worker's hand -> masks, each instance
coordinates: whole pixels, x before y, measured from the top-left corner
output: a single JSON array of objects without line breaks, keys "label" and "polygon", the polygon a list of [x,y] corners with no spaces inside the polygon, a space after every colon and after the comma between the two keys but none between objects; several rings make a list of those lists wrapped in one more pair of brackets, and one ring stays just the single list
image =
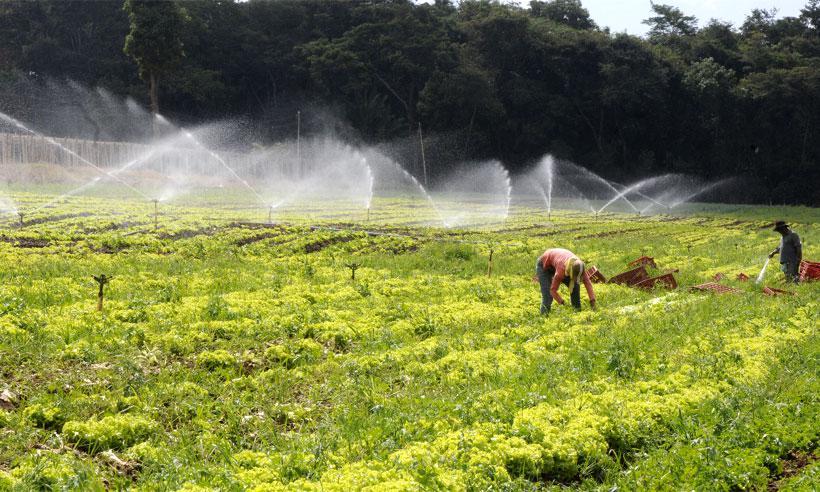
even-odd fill
[{"label": "worker's hand", "polygon": [[590,306],[593,311],[597,310],[597,305],[596,300],[591,300],[590,302]]},{"label": "worker's hand", "polygon": [[776,255],[776,251],[772,251],[774,252],[771,252],[768,256],[769,259],[771,259]]}]

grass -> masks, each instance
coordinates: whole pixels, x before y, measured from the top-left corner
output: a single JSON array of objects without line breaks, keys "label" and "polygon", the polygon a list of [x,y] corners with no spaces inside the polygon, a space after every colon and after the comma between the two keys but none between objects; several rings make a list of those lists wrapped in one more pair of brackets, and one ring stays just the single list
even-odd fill
[{"label": "grass", "polygon": [[[790,456],[817,456],[818,404],[817,284],[786,286],[772,266],[764,284],[795,291],[796,296],[766,297],[758,286],[733,279],[741,270],[754,278],[778,238],[766,225],[786,217],[803,237],[807,259],[820,259],[817,209],[797,208],[693,206],[691,215],[641,217],[615,213],[597,217],[570,211],[554,211],[549,222],[542,211],[518,207],[503,226],[442,230],[422,223],[435,220],[434,212],[399,198],[376,199],[369,224],[357,210],[281,210],[277,225],[266,226],[267,211],[238,207],[205,207],[215,196],[161,207],[160,230],[154,231],[153,204],[117,199],[110,191],[101,196],[82,196],[26,216],[29,225],[20,229],[10,217],[0,237],[0,382],[11,395],[0,415],[0,490],[60,489],[217,490],[481,489],[532,490],[571,488],[595,490],[758,489],[774,485],[806,491],[819,484],[812,460],[792,471]],[[550,246],[567,247],[611,277],[643,253],[654,257],[661,271],[677,269],[678,291],[644,291],[608,284],[596,284],[600,310],[555,308],[549,317],[538,316],[539,292],[531,280],[535,258]],[[741,293],[730,296],[691,292],[687,287],[710,280],[719,272]],[[20,209],[33,210],[53,197],[45,190],[15,193]],[[113,275],[102,313],[96,312],[96,274]],[[493,249],[493,275],[487,277],[487,258]],[[349,263],[361,264],[351,281]]]}]

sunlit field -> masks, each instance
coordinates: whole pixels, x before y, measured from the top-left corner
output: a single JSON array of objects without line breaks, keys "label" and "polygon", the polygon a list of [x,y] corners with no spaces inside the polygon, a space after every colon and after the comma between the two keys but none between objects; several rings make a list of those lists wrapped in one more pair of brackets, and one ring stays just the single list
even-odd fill
[{"label": "sunlit field", "polygon": [[[266,209],[242,200],[241,190],[191,193],[185,200],[157,203],[135,200],[113,185],[89,195],[53,199],[64,190],[30,186],[6,191],[23,215],[5,213],[0,224],[0,490],[258,490],[681,490],[811,490],[820,486],[816,457],[820,417],[818,371],[818,282],[787,285],[773,261],[760,284],[753,282],[780,236],[771,230],[773,220],[786,219],[804,240],[804,259],[820,261],[820,210],[809,208],[686,204],[671,214],[595,213],[552,206],[550,214],[536,202],[514,201],[503,221],[478,199],[456,222],[471,226],[441,227],[443,213],[423,200],[380,196],[369,205],[331,201]],[[646,290],[606,283],[594,284],[600,309],[592,311],[584,293],[581,312],[555,305],[549,317],[539,316],[540,293],[532,279],[536,257],[547,247],[567,247],[610,279],[643,254],[655,258],[650,276],[673,271],[679,288]],[[715,278],[739,292],[722,294],[691,289]],[[98,284],[91,276],[111,276],[98,312]],[[773,297],[761,293],[766,285],[793,293]]]}]

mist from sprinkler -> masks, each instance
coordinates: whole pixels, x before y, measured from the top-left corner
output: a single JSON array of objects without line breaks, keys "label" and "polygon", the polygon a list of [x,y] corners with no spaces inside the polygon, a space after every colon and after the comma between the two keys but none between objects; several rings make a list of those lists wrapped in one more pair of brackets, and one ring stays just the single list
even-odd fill
[{"label": "mist from sprinkler", "polygon": [[[168,201],[191,187],[194,182],[206,183],[215,177],[211,171],[201,171],[204,162],[197,162],[198,175],[190,174],[189,161],[190,145],[181,145],[183,139],[205,153],[214,164],[226,170],[231,179],[249,191],[268,211],[268,222],[272,224],[274,212],[286,206],[288,211],[311,214],[318,210],[338,208],[338,201],[347,200],[365,209],[364,221],[369,221],[377,192],[408,194],[422,198],[436,215],[435,223],[443,227],[465,227],[506,222],[511,215],[513,196],[540,196],[549,220],[557,207],[591,211],[596,220],[622,202],[638,215],[645,215],[655,209],[670,211],[723,184],[726,179],[694,188],[684,185],[680,175],[666,175],[646,178],[627,186],[611,182],[583,167],[545,155],[534,169],[513,184],[510,174],[501,162],[495,161],[451,165],[451,172],[428,175],[430,186],[424,185],[400,164],[374,149],[355,148],[330,138],[300,139],[247,155],[242,162],[254,161],[256,165],[253,185],[224,158],[204,145],[194,130],[176,127],[160,114],[154,115],[154,122],[171,127],[175,133],[159,142],[149,143],[146,151],[113,170],[104,169],[51,138],[43,135],[5,113],[0,113],[0,119],[58,149],[100,173],[87,182],[38,206],[32,212],[37,212],[110,179],[123,185],[154,205],[154,226],[159,229],[159,203]],[[151,197],[121,178],[121,174],[131,169],[152,162],[162,164],[161,177],[167,184],[160,194]],[[24,216],[11,199],[0,195],[0,213],[17,213],[21,225],[25,225]],[[129,112],[142,117],[148,114],[132,101],[125,101]],[[97,90],[100,99],[110,105],[112,95]],[[656,186],[665,183],[668,189],[658,194]],[[169,160],[177,169],[167,173],[166,166]],[[180,155],[175,152],[183,153],[185,172],[181,172]],[[352,216],[361,218],[360,212],[353,211]],[[633,200],[644,201],[639,208]],[[603,202],[595,207],[590,200]]]}]

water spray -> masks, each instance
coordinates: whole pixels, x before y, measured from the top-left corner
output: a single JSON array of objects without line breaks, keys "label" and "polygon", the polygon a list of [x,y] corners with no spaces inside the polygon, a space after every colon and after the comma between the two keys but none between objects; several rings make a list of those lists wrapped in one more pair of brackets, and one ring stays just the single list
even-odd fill
[{"label": "water spray", "polygon": [[[204,151],[208,154],[222,166],[260,201],[264,203],[264,198],[244,179],[222,158],[216,153],[205,146],[190,132],[184,128],[180,127],[177,127],[184,137],[194,144],[198,148]],[[165,118],[157,113],[155,116],[158,120],[170,126],[174,126]]]},{"label": "water spray", "polygon": [[268,224],[272,224],[273,223],[272,218],[274,207],[272,204],[270,207],[269,205],[268,216]]},{"label": "water spray", "polygon": [[756,284],[760,284],[762,281],[765,275],[766,270],[770,262],[771,258],[767,257],[767,258],[755,282]]},{"label": "water spray", "polygon": [[147,199],[148,196],[122,179],[91,162],[72,150],[59,143],[54,139],[29,128],[14,118],[4,113],[0,112],[0,118],[14,125],[20,129],[41,138],[46,142],[56,147],[75,158],[79,161],[91,167],[100,173],[112,178],[119,182],[137,194]]}]

